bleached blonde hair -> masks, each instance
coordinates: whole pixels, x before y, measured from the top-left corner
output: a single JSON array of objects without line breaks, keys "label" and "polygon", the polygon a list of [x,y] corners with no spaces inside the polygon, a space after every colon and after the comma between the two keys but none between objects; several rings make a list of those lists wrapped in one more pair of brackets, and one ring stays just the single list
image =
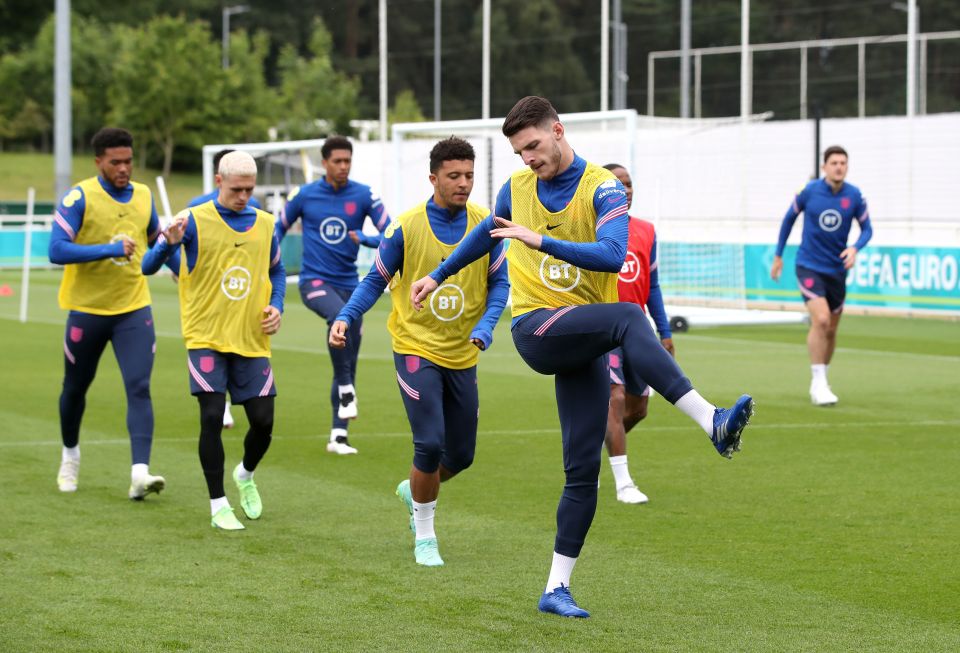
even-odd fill
[{"label": "bleached blonde hair", "polygon": [[255,160],[249,153],[241,151],[234,151],[228,153],[222,157],[219,164],[218,173],[222,178],[237,176],[257,176],[257,166]]}]

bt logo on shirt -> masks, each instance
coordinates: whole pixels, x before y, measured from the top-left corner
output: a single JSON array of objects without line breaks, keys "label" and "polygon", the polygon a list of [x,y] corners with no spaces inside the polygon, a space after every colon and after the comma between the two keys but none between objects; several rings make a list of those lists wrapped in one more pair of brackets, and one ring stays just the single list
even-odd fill
[{"label": "bt logo on shirt", "polygon": [[827,209],[820,214],[818,221],[821,229],[828,232],[833,232],[840,228],[842,221],[842,217],[840,213],[834,209]]},{"label": "bt logo on shirt", "polygon": [[320,236],[327,244],[335,245],[341,242],[346,238],[348,230],[346,225],[343,219],[337,216],[331,216],[322,220],[319,229]]},{"label": "bt logo on shirt", "polygon": [[581,273],[579,268],[568,262],[546,255],[541,262],[539,271],[541,280],[545,286],[555,291],[564,292],[569,292],[578,286],[581,278]]}]

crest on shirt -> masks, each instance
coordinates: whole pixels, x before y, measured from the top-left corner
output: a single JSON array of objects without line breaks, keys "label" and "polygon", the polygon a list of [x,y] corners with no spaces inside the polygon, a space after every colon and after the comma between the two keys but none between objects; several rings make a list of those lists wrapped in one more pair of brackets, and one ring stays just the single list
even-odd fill
[{"label": "crest on shirt", "polygon": [[840,201],[841,208],[845,209],[849,209],[851,205],[851,203],[850,198],[846,197],[842,197]]},{"label": "crest on shirt", "polygon": [[347,215],[352,216],[356,213],[357,209],[357,204],[353,201],[346,201],[344,204],[344,210]]}]

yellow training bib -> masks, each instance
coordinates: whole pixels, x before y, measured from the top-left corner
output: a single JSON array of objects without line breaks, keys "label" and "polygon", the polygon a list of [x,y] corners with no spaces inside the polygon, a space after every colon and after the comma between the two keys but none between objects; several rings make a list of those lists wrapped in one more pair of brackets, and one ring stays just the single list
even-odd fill
[{"label": "yellow training bib", "polygon": [[[480,350],[469,341],[470,334],[485,312],[488,287],[487,281],[489,255],[483,256],[444,281],[430,296],[425,307],[419,313],[411,307],[410,290],[412,283],[432,272],[458,245],[446,245],[436,237],[430,225],[425,203],[397,217],[396,223],[402,230],[404,241],[403,265],[389,285],[393,307],[388,320],[388,329],[392,335],[394,352],[420,356],[440,366],[452,369],[466,369],[476,365]],[[466,235],[489,214],[489,209],[468,202]],[[393,234],[393,226],[383,236],[390,238]]]},{"label": "yellow training bib", "polygon": [[[60,308],[101,315],[115,315],[130,312],[149,305],[151,301],[147,282],[141,271],[141,260],[148,246],[147,233],[152,211],[151,192],[147,186],[132,181],[133,195],[128,203],[119,203],[105,191],[97,178],[93,177],[80,182],[78,186],[85,200],[83,222],[74,242],[78,244],[103,244],[115,242],[126,236],[135,242],[135,249],[131,258],[119,257],[81,263],[72,263],[65,266],[58,297]],[[63,201],[78,200],[81,193],[75,188]]]},{"label": "yellow training bib", "polygon": [[[511,288],[511,308],[513,318],[539,308],[557,308],[563,306],[618,302],[617,274],[580,269],[572,264],[526,246],[519,242],[512,242],[507,250]],[[537,175],[528,168],[514,173],[511,178],[512,221],[543,235],[574,242],[596,242],[596,216],[593,200],[596,189],[602,184],[617,180],[610,171],[588,162],[586,169],[572,199],[565,208],[557,212],[549,212],[537,197]]]},{"label": "yellow training bib", "polygon": [[189,272],[186,257],[182,251],[179,284],[182,330],[188,349],[206,348],[225,353],[233,353],[249,357],[270,357],[270,339],[261,329],[264,308],[269,304],[272,287],[269,277],[270,257],[274,220],[270,214],[257,209],[257,218],[250,230],[243,232],[235,231],[221,217],[213,201],[191,208],[197,231],[197,259],[193,270]]}]

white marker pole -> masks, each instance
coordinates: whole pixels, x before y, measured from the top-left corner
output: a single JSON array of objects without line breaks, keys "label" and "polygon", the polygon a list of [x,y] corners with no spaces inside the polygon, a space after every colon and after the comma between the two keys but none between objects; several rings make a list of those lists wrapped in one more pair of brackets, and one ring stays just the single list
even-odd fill
[{"label": "white marker pole", "polygon": [[35,198],[35,188],[31,187],[28,190],[26,222],[24,228],[24,249],[22,270],[20,312],[19,316],[20,322],[26,322],[28,305],[29,281],[31,262],[32,238],[32,228],[34,212]]},{"label": "white marker pole", "polygon": [[161,227],[166,228],[172,221],[172,213],[167,192],[165,186],[164,178],[161,176],[156,176],[156,182],[158,191],[164,212],[164,216]]}]

